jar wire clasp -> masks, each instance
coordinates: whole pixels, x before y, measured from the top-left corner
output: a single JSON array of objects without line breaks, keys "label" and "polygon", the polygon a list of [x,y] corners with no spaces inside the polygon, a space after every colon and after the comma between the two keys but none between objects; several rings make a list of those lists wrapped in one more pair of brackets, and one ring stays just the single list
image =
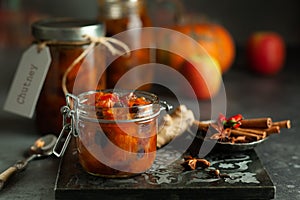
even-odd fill
[{"label": "jar wire clasp", "polygon": [[164,110],[168,112],[169,111],[173,109],[173,106],[170,104],[166,102],[168,101],[159,101],[159,103],[161,107],[161,111]]},{"label": "jar wire clasp", "polygon": [[77,97],[73,95],[68,93],[69,94],[66,94],[66,105],[61,108],[61,112],[63,116],[63,127],[58,138],[54,147],[53,152],[57,157],[61,157],[64,153],[70,141],[72,134],[71,134],[72,132],[75,137],[77,137],[77,135],[75,127],[75,112],[72,108],[74,104],[74,101],[78,101]]}]

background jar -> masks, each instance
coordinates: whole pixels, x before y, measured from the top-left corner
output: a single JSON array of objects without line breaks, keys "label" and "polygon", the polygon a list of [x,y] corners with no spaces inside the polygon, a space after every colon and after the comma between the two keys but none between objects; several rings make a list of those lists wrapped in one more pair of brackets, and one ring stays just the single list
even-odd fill
[{"label": "background jar", "polygon": [[[38,102],[36,108],[36,121],[39,132],[43,134],[50,133],[59,134],[62,124],[62,117],[59,109],[65,104],[65,95],[62,88],[62,81],[63,75],[77,57],[87,48],[90,43],[88,40],[83,37],[84,34],[95,37],[100,37],[105,35],[104,25],[96,21],[59,18],[60,19],[48,19],[36,22],[32,26],[32,33],[37,43],[45,43],[49,47],[52,59]],[[78,94],[86,91],[105,88],[106,84],[104,70],[105,72],[105,61],[104,50],[100,48],[96,48],[74,66],[67,76],[66,85],[68,92]],[[76,88],[73,88],[75,80],[76,80]]]},{"label": "background jar", "polygon": [[[88,173],[99,176],[113,178],[128,177],[145,171],[151,167],[155,159],[156,153],[156,143],[158,124],[158,119],[161,109],[157,95],[142,91],[136,91],[133,93],[127,90],[106,90],[102,92],[113,92],[122,97],[132,94],[138,97],[143,97],[150,103],[146,105],[141,105],[130,107],[121,107],[115,106],[111,108],[104,108],[93,105],[87,104],[87,102],[94,102],[98,91],[92,91],[81,94],[75,99],[75,121],[74,123],[77,136],[76,137],[79,161],[82,166]],[[108,115],[102,114],[107,112]]]},{"label": "background jar", "polygon": [[[152,26],[150,18],[147,14],[145,3],[143,0],[98,0],[99,10],[98,19],[106,25],[106,36],[110,37],[127,30]],[[152,55],[154,55],[151,50],[145,48],[132,51],[130,57],[120,57],[110,64],[107,70],[107,88],[113,88],[117,82],[124,74],[135,66],[149,63],[153,61]],[[136,89],[134,84],[145,81],[148,82],[152,82],[153,78],[153,72],[150,68],[142,73],[132,74],[135,83],[130,83],[128,82],[120,87],[130,89]],[[147,36],[143,36],[137,30],[130,37],[130,43],[137,47],[141,46],[143,40],[150,38],[142,38]],[[148,84],[141,87],[138,89],[145,90],[149,90],[152,86]]]}]

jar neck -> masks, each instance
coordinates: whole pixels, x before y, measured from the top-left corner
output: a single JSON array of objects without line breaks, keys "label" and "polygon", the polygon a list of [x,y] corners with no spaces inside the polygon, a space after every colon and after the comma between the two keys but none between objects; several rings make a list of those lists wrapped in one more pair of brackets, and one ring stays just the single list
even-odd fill
[{"label": "jar neck", "polygon": [[98,0],[99,4],[99,18],[104,20],[105,19],[121,19],[133,14],[139,15],[143,13],[145,8],[144,0]]},{"label": "jar neck", "polygon": [[69,95],[74,101],[75,109],[78,119],[86,121],[104,123],[119,123],[138,122],[150,120],[155,119],[160,113],[161,109],[158,97],[154,94],[143,91],[135,91],[134,94],[138,97],[143,97],[148,100],[151,104],[142,105],[127,107],[118,106],[114,107],[105,107],[97,106],[92,103],[96,101],[96,97],[99,92],[109,93],[114,92],[119,95],[121,98],[133,92],[134,91],[129,90],[107,89],[106,90],[90,91],[82,93],[77,96]]}]

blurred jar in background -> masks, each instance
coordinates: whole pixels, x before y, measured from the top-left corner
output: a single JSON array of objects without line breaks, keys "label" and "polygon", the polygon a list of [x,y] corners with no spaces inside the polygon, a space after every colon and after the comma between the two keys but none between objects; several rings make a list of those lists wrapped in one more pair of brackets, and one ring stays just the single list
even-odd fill
[{"label": "blurred jar in background", "polygon": [[[106,36],[110,37],[127,30],[139,28],[148,27],[152,25],[151,21],[147,13],[145,3],[143,0],[98,0],[99,10],[98,19],[106,25]],[[121,56],[112,62],[107,69],[107,88],[113,88],[121,77],[132,68],[143,64],[147,64],[151,62],[151,49],[144,48],[132,51],[129,57]],[[137,83],[148,82],[152,82],[153,76],[153,72],[150,68],[142,72],[136,71],[130,74],[131,80],[124,84],[118,85],[124,89],[136,89],[135,87]],[[137,29],[130,36],[130,42],[129,46],[139,47],[142,43],[142,40],[148,38],[142,38],[148,36],[142,36]],[[149,90],[152,86],[149,84],[140,87],[137,89],[144,90]]]},{"label": "blurred jar in background", "polygon": [[32,40],[32,37],[30,33],[30,25],[34,22],[47,16],[38,12],[34,10],[29,10],[25,9],[23,5],[21,0],[0,0],[0,49],[22,49],[28,47]]},{"label": "blurred jar in background", "polygon": [[185,15],[185,8],[183,2],[180,0],[149,0],[147,3],[147,8],[153,24],[156,27],[164,27],[168,28],[173,26],[176,25],[182,21],[183,15]]},{"label": "blurred jar in background", "polygon": [[62,79],[68,69],[68,72],[65,87],[68,93],[76,95],[91,90],[104,89],[106,84],[104,71],[105,69],[105,56],[104,47],[98,46],[91,51],[82,59],[77,64],[73,65],[74,60],[79,57],[86,48],[90,45],[90,41],[82,37],[83,33],[93,37],[99,37],[104,36],[105,32],[104,25],[94,20],[81,20],[65,18],[52,18],[35,22],[32,26],[32,34],[36,40],[37,43],[47,42],[47,46],[49,47],[52,60],[36,107],[36,120],[38,129],[41,134],[51,133],[59,135],[62,127],[62,116],[60,111],[61,107],[65,105],[65,95],[62,86]]}]

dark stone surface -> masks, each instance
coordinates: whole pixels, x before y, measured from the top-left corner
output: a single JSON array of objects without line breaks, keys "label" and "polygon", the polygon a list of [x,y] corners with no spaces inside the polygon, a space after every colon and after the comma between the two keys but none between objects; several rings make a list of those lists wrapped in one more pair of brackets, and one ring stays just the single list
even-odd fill
[{"label": "dark stone surface", "polygon": [[[105,199],[151,199],[155,198],[160,199],[199,199],[199,196],[204,199],[218,199],[222,198],[229,199],[273,199],[275,192],[275,188],[268,175],[263,167],[254,150],[246,151],[235,153],[213,152],[206,159],[211,162],[211,166],[206,169],[200,169],[189,171],[185,171],[181,164],[183,161],[180,157],[181,154],[177,151],[167,150],[162,149],[157,152],[157,157],[151,169],[142,174],[126,179],[109,179],[93,176],[86,173],[78,163],[77,154],[75,145],[70,145],[65,155],[60,164],[59,171],[56,182],[55,191],[56,199],[66,200],[67,199],[73,200],[80,199],[94,199],[100,196]],[[216,177],[210,174],[210,170],[214,170],[219,169],[222,174],[226,174],[226,177]]]}]

